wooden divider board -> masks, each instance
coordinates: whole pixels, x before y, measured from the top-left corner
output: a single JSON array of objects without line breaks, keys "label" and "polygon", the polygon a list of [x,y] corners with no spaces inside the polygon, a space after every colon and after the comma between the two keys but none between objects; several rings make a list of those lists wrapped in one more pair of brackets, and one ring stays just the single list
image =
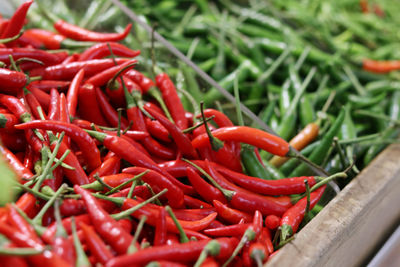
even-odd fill
[{"label": "wooden divider board", "polygon": [[282,248],[265,266],[293,267],[330,266],[360,266],[376,252],[377,247],[387,235],[390,230],[400,222],[400,144],[393,144],[386,149],[366,168],[356,177],[311,221],[298,233],[293,241]]}]

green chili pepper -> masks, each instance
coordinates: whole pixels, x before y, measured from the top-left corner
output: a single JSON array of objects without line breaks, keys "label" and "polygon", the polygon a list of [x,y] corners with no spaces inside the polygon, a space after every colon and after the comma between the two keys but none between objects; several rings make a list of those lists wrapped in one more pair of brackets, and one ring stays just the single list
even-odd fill
[{"label": "green chili pepper", "polygon": [[266,180],[273,180],[280,179],[284,177],[282,173],[275,168],[272,167],[267,169],[262,164],[258,159],[255,153],[254,148],[253,146],[243,145],[242,146],[241,155],[241,159],[245,169],[247,173],[251,176],[260,178]]}]

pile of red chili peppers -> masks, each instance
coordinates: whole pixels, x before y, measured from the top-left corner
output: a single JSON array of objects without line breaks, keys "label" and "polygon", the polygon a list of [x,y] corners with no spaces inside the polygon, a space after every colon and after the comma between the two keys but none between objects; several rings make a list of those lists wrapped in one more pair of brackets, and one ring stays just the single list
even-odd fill
[{"label": "pile of red chili peppers", "polygon": [[[99,33],[86,30],[60,20],[53,25],[57,33],[41,29],[29,29],[21,33],[31,0],[21,5],[10,19],[0,18],[0,116],[1,153],[20,179],[16,184],[20,193],[17,201],[0,209],[0,261],[2,266],[109,266],[261,266],[281,246],[290,240],[307,214],[321,198],[329,179],[312,176],[267,180],[243,174],[240,153],[242,143],[248,144],[278,156],[290,155],[290,146],[285,140],[262,131],[244,126],[234,126],[227,116],[214,109],[205,109],[202,116],[185,111],[172,81],[166,73],[160,73],[152,80],[133,68],[138,62],[134,59],[140,52],[117,43],[129,34],[131,24],[121,33]],[[56,50],[72,44],[89,46],[84,52],[71,54]],[[331,178],[346,176],[342,172]]]}]

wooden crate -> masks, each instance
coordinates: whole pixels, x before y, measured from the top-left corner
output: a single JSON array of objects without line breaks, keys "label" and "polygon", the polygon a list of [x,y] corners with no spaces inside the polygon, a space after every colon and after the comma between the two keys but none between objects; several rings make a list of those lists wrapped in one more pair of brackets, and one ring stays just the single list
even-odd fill
[{"label": "wooden crate", "polygon": [[281,249],[265,266],[295,267],[328,266],[361,266],[369,259],[383,240],[388,234],[400,221],[400,144],[393,144],[380,154],[377,158],[354,179],[308,224],[298,233],[293,241]]}]

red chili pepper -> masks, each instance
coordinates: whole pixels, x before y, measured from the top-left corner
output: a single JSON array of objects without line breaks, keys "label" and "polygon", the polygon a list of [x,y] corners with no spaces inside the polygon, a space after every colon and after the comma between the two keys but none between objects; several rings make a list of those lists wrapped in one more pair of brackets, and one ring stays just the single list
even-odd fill
[{"label": "red chili pepper", "polygon": [[122,40],[129,34],[132,24],[128,24],[125,28],[123,32],[119,33],[100,33],[91,31],[84,29],[72,24],[70,24],[62,20],[59,20],[53,25],[56,30],[63,35],[74,40],[83,41],[103,42],[118,41]]},{"label": "red chili pepper", "polygon": [[185,195],[184,198],[185,205],[189,208],[211,208],[213,207],[209,204],[205,202],[198,199],[192,197],[188,195]]},{"label": "red chili pepper", "polygon": [[59,98],[59,94],[57,90],[53,88],[50,92],[50,103],[48,113],[48,118],[51,120],[59,120],[60,116],[60,112],[59,107],[60,107],[59,103],[60,99]]},{"label": "red chili pepper", "polygon": [[254,262],[263,263],[268,259],[269,254],[264,244],[257,242],[253,243],[252,243],[249,248],[249,254],[251,258]]},{"label": "red chili pepper", "polygon": [[140,72],[134,69],[130,69],[125,75],[127,76],[140,86],[140,87],[145,95],[151,88],[155,86],[154,82],[149,78],[145,76]]},{"label": "red chili pepper", "polygon": [[[41,237],[43,241],[44,241],[48,244],[51,244],[53,240],[56,233],[57,226],[56,222],[54,222],[50,225],[49,225],[44,233]],[[80,228],[80,223],[83,222],[86,224],[90,224],[90,220],[91,220],[88,214],[84,214],[84,215],[75,216],[75,221],[77,225],[77,227],[78,231]],[[71,225],[71,217],[67,217],[69,218],[64,218],[62,221],[62,226],[64,227],[68,234],[71,234],[72,230]]]},{"label": "red chili pepper", "polygon": [[[117,127],[119,122],[118,121],[118,113],[112,106],[108,101],[105,95],[101,90],[101,89],[97,87],[95,88],[96,98],[97,100],[100,107],[101,107],[101,111],[104,116],[108,122],[113,127]],[[125,118],[121,116],[121,127],[122,129],[126,129],[128,127],[128,123],[126,119]]]},{"label": "red chili pepper", "polygon": [[85,71],[86,70],[82,69],[77,72],[72,81],[69,87],[67,94],[67,105],[70,116],[75,117],[77,104],[78,102],[78,95],[80,86],[85,75]]},{"label": "red chili pepper", "polygon": [[[289,144],[284,140],[279,137],[273,135],[258,129],[244,126],[235,126],[231,127],[223,127],[212,131],[213,136],[223,141],[233,141],[245,143],[250,144],[262,149],[275,155],[282,156],[286,156],[290,152],[289,148]],[[193,146],[196,148],[203,147],[210,143],[207,134],[203,134],[196,137],[192,142]]]},{"label": "red chili pepper", "polygon": [[[2,61],[6,64],[10,64],[10,54],[15,61],[21,58],[28,58],[35,59],[42,62],[44,66],[48,66],[58,64],[62,62],[68,55],[66,52],[54,53],[50,53],[43,50],[36,49],[30,48],[0,48],[0,61]],[[32,62],[25,62],[31,66],[37,67],[39,64]],[[38,76],[31,73],[30,72],[30,76]],[[24,67],[23,70],[25,70],[28,68]]]},{"label": "red chili pepper", "polygon": [[71,124],[58,121],[42,120],[35,120],[33,121],[15,126],[18,129],[30,129],[37,128],[45,130],[49,130],[59,132],[63,131],[78,145],[82,152],[88,164],[89,170],[92,170],[96,168],[101,165],[100,153],[92,138],[83,130],[77,126]]},{"label": "red chili pepper", "polygon": [[130,173],[128,174],[138,175],[146,171],[149,172],[142,176],[141,180],[147,183],[154,188],[159,188],[161,192],[161,190],[167,187],[168,191],[165,195],[171,207],[178,208],[183,207],[184,203],[184,196],[183,192],[179,187],[174,184],[167,178],[161,174],[155,171],[139,167],[130,167],[123,170],[124,173]]},{"label": "red chili pepper", "polygon": [[[2,33],[0,37],[1,38],[8,38],[17,35],[21,30],[24,24],[27,12],[30,6],[33,2],[33,0],[29,0],[21,4],[14,13],[12,17],[11,17],[7,26]],[[12,42],[7,44],[7,45],[11,45],[15,42]]]},{"label": "red chili pepper", "polygon": [[271,235],[270,231],[266,228],[264,227],[262,230],[261,234],[258,239],[257,241],[259,242],[265,246],[269,254],[272,254],[274,251],[274,247],[272,243],[271,236]]},{"label": "red chili pepper", "polygon": [[24,32],[24,33],[22,37],[25,37],[31,40],[36,40],[39,44],[40,46],[44,46],[44,48],[49,49],[61,49],[62,47],[62,43],[66,38],[65,36],[58,34],[52,32],[47,30],[41,29],[29,29]]},{"label": "red chili pepper", "polygon": [[90,134],[103,143],[104,146],[115,153],[116,155],[132,164],[136,166],[143,167],[159,172],[165,176],[175,185],[182,189],[184,193],[192,193],[193,191],[192,187],[186,185],[180,182],[157,166],[155,162],[150,158],[144,154],[139,151],[127,141],[121,137],[108,135],[103,133],[96,132],[90,131]]},{"label": "red chili pepper", "polygon": [[287,178],[282,179],[278,180],[264,180],[260,178],[248,176],[247,175],[232,171],[222,166],[217,167],[218,172],[222,174],[226,178],[239,186],[256,193],[259,193],[265,195],[284,195],[297,194],[304,193],[306,190],[304,182],[305,178],[307,180],[310,186],[312,186],[316,183],[315,176],[306,176]]},{"label": "red chili pepper", "polygon": [[178,128],[182,130],[188,128],[188,121],[185,115],[185,111],[183,107],[182,103],[177,93],[177,91],[173,83],[165,72],[161,74],[157,75],[155,79],[157,87],[159,88],[162,94],[164,100],[169,110],[174,121]]},{"label": "red chili pepper", "polygon": [[379,61],[368,59],[364,59],[363,62],[363,68],[364,70],[376,73],[386,73],[397,70],[400,70],[400,60],[384,61]]},{"label": "red chili pepper", "polygon": [[98,102],[96,95],[95,88],[92,84],[85,84],[79,88],[78,96],[79,106],[79,113],[81,116],[83,118],[93,122],[98,125],[107,126],[108,124],[102,114]]},{"label": "red chili pepper", "polygon": [[55,88],[59,91],[63,91],[66,90],[71,83],[70,81],[66,81],[48,80],[42,80],[38,81],[33,81],[29,83],[28,88],[29,89],[30,87],[34,87],[46,92],[50,92],[50,89]]},{"label": "red chili pepper", "polygon": [[218,228],[208,229],[207,229],[203,231],[206,235],[214,237],[241,237],[244,233],[252,224],[250,223],[244,223],[240,224],[234,224]]},{"label": "red chili pepper", "polygon": [[222,192],[208,183],[202,178],[192,169],[188,167],[186,170],[187,172],[187,176],[191,184],[199,195],[206,201],[210,203],[214,200],[215,200],[219,201],[223,203],[227,203],[227,201]]},{"label": "red chili pepper", "polygon": [[[113,59],[106,58],[108,59],[97,59],[85,61],[73,62],[65,64],[60,64],[43,68],[34,69],[30,73],[31,76],[42,76],[42,80],[71,80],[81,69],[85,69],[85,77],[89,77],[115,65]],[[114,60],[116,60],[117,64],[121,64],[129,60],[128,59],[118,58]]]},{"label": "red chili pepper", "polygon": [[169,131],[169,133],[175,142],[180,152],[184,155],[191,158],[197,158],[198,156],[196,151],[193,147],[187,135],[183,134],[181,130],[175,125],[168,120],[168,119],[157,112],[151,109],[147,108],[146,110]]},{"label": "red chili pepper", "polygon": [[[69,168],[64,168],[62,169],[65,174],[65,175],[72,184],[76,184],[81,185],[89,183],[90,181],[82,167],[73,151],[70,151],[68,155],[66,157],[63,162],[74,168],[74,170],[68,169]],[[57,153],[57,157],[59,158],[69,149],[65,142],[61,142],[59,149]],[[51,144],[51,148],[53,151],[55,147],[57,142],[56,138]]]},{"label": "red chili pepper", "polygon": [[[39,250],[43,250],[44,246],[40,243],[39,243],[32,239],[24,233],[21,233],[16,229],[5,224],[0,222],[0,233],[4,235],[8,238],[19,247],[30,247]],[[52,251],[48,250],[41,254],[33,256],[28,256],[28,260],[33,266],[64,267],[69,267],[69,264],[52,252]]]},{"label": "red chili pepper", "polygon": [[84,61],[94,59],[98,59],[106,57],[110,55],[110,47],[114,55],[122,57],[128,57],[130,58],[138,56],[140,54],[140,50],[133,50],[121,44],[114,42],[105,42],[107,43],[102,43],[96,44],[91,47],[87,49],[82,53],[81,53],[79,57],[79,61]]},{"label": "red chili pepper", "polygon": [[131,243],[133,238],[121,228],[115,220],[104,210],[93,196],[89,192],[75,184],[74,189],[77,193],[81,195],[82,199],[85,201],[87,210],[92,222],[95,222],[94,226],[96,230],[111,246],[118,254],[124,254],[127,250]]},{"label": "red chili pepper", "polygon": [[155,120],[151,120],[150,118],[146,117],[145,119],[147,131],[149,132],[151,136],[155,137],[155,138],[164,142],[171,142],[170,136],[169,133],[163,125],[159,122]]},{"label": "red chili pepper", "polygon": [[162,207],[159,212],[157,222],[155,226],[155,232],[153,245],[156,246],[161,246],[166,244],[167,242],[167,232],[166,215],[167,215],[166,211],[164,207]]},{"label": "red chili pepper", "polygon": [[214,207],[215,207],[219,217],[223,219],[225,221],[232,224],[237,224],[243,219],[245,223],[250,223],[253,219],[251,215],[242,211],[237,210],[230,208],[226,205],[217,200],[214,200],[213,203]]},{"label": "red chili pepper", "polygon": [[36,198],[31,194],[29,193],[25,193],[17,200],[16,205],[17,207],[27,214],[27,216],[31,218],[35,216],[37,213],[39,209],[39,208],[36,202],[37,202]]},{"label": "red chili pepper", "polygon": [[101,165],[90,173],[89,177],[92,181],[95,174],[98,174],[100,177],[108,175],[116,174],[119,172],[121,165],[121,161],[119,157],[115,155],[103,161]]},{"label": "red chili pepper", "polygon": [[102,86],[106,84],[118,73],[121,75],[128,71],[128,70],[134,66],[132,65],[137,63],[137,60],[130,60],[122,64],[114,66],[110,68],[104,70],[89,78],[86,82],[87,83],[91,84],[94,86]]},{"label": "red chili pepper", "polygon": [[265,224],[267,228],[271,230],[275,230],[279,225],[281,220],[282,219],[277,216],[273,215],[268,215],[265,219]]},{"label": "red chili pepper", "polygon": [[24,157],[23,162],[22,162],[25,168],[29,169],[27,170],[32,170],[34,165],[35,159],[35,154],[34,154],[32,149],[30,145],[27,145]]},{"label": "red chili pepper", "polygon": [[[296,233],[299,226],[304,217],[307,203],[307,197],[305,197],[300,200],[293,206],[286,211],[283,215],[280,223],[281,229],[281,237],[285,238],[286,237]],[[326,187],[326,184],[310,194],[310,209],[312,209],[318,202],[322,196]]]},{"label": "red chili pepper", "polygon": [[50,102],[50,95],[43,91],[35,87],[27,87],[29,88],[28,90],[34,95],[36,99],[43,108],[47,111],[49,110]]},{"label": "red chili pepper", "polygon": [[[150,261],[159,260],[177,260],[180,262],[188,262],[186,263],[194,262],[198,257],[206,244],[210,241],[208,239],[180,244],[175,244],[172,246],[167,245],[147,248],[136,252],[134,254],[130,254],[119,256],[109,261],[106,265],[106,267],[132,266],[135,265],[144,265]],[[226,260],[231,254],[239,241],[235,238],[218,238],[217,240],[220,245],[220,250],[219,254],[216,258],[220,260]]]},{"label": "red chili pepper", "polygon": [[97,234],[92,227],[89,226],[81,222],[80,226],[83,231],[85,236],[85,240],[92,255],[94,255],[98,262],[104,264],[110,260],[114,257],[106,245],[103,241]]},{"label": "red chili pepper", "polygon": [[5,160],[15,172],[17,175],[19,180],[20,179],[31,179],[33,176],[32,172],[23,165],[14,154],[2,145],[0,145],[0,152],[3,156]]},{"label": "red chili pepper", "polygon": [[15,153],[24,151],[27,144],[25,134],[20,131],[19,131],[15,133],[0,133],[0,138],[2,145],[8,148],[12,151],[17,152]]},{"label": "red chili pepper", "polygon": [[16,129],[14,127],[19,121],[16,117],[15,115],[7,113],[0,113],[0,132],[5,133],[15,133],[16,131]]},{"label": "red chili pepper", "polygon": [[29,106],[30,109],[34,118],[40,119],[41,117],[40,111],[46,120],[47,118],[47,117],[44,110],[34,94],[31,92],[27,90],[24,90],[25,96],[26,101]]},{"label": "red chili pepper", "polygon": [[0,68],[0,92],[3,93],[12,94],[16,94],[18,89],[19,90],[23,88],[23,87],[27,82],[27,77],[23,72],[8,70],[10,69]]}]

